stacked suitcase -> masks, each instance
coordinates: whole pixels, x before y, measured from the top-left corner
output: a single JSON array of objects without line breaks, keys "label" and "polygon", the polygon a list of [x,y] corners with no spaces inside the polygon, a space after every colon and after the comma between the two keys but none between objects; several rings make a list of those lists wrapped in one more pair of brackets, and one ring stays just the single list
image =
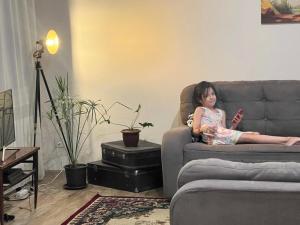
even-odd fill
[{"label": "stacked suitcase", "polygon": [[88,182],[92,184],[114,188],[134,192],[139,192],[162,186],[161,154],[161,147],[160,145],[145,141],[140,141],[138,147],[125,147],[122,141],[117,141],[115,142],[104,143],[101,145],[102,149],[102,160],[94,162],[88,163]]}]

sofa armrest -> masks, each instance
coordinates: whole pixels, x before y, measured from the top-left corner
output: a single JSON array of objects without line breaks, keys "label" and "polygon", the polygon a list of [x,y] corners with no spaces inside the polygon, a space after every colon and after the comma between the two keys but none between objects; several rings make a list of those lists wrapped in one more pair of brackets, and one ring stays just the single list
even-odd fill
[{"label": "sofa armrest", "polygon": [[166,197],[172,197],[175,193],[177,189],[177,185],[176,184],[177,180],[177,176],[179,171],[183,165],[183,152],[184,146],[188,143],[192,142],[191,132],[190,128],[186,126],[181,126],[183,127],[174,128],[166,132],[163,137],[162,142],[162,153],[161,157],[162,161],[163,179],[164,187],[164,193]]},{"label": "sofa armrest", "polygon": [[217,224],[228,225],[236,224],[243,225],[263,224],[282,225],[291,225],[300,224],[299,206],[300,204],[300,183],[284,182],[260,181],[217,180],[198,180],[187,183],[178,190],[172,199],[170,207],[170,217],[171,225],[192,225],[196,224],[207,225],[219,225]]}]

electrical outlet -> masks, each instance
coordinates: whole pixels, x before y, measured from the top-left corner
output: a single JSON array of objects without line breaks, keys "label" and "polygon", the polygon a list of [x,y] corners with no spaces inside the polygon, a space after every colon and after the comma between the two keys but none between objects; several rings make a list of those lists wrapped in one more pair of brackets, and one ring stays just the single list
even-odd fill
[{"label": "electrical outlet", "polygon": [[56,148],[63,148],[64,147],[62,142],[61,141],[57,141],[56,144]]}]

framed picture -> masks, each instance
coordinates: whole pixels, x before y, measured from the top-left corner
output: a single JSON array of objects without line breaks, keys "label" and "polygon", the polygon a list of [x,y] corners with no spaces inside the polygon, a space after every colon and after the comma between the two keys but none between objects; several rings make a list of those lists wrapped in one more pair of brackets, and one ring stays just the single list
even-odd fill
[{"label": "framed picture", "polygon": [[300,23],[300,0],[261,0],[261,23],[264,24],[269,24],[288,23]]}]

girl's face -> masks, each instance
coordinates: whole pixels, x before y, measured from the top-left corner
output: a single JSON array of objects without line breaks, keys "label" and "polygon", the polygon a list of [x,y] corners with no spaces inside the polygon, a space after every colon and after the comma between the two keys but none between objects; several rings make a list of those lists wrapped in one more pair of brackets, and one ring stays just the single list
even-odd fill
[{"label": "girl's face", "polygon": [[216,96],[214,90],[212,88],[208,88],[206,95],[208,96],[204,95],[202,97],[201,102],[204,108],[205,107],[210,108],[214,108],[214,107],[216,103]]}]

